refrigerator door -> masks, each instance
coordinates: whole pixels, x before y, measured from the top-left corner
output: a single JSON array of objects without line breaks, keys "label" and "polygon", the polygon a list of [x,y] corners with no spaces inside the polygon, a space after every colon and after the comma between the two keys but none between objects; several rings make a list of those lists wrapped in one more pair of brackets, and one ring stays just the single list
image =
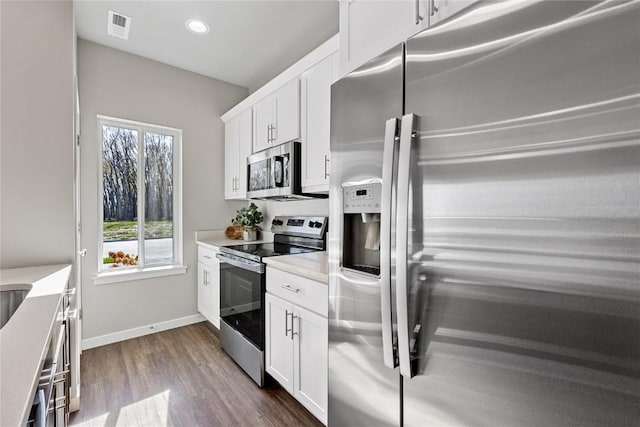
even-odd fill
[{"label": "refrigerator door", "polygon": [[[395,143],[396,119],[402,115],[403,91],[403,44],[361,67],[332,86],[331,125],[331,141],[330,214],[328,238],[329,264],[329,387],[328,422],[332,427],[349,426],[400,426],[400,377],[397,369],[393,369],[393,350],[390,284],[381,280],[381,273],[390,269],[390,248],[371,249],[372,245],[367,244],[367,222],[376,215],[353,213],[345,215],[343,209],[345,191],[355,197],[354,186],[374,189],[379,186],[384,172],[393,176],[393,163],[383,166],[383,155],[393,155]],[[382,212],[391,205],[385,203],[380,212],[379,224],[381,232],[391,233],[389,214]],[[343,268],[342,261],[346,259],[362,261],[361,273],[353,268]],[[366,261],[375,259],[379,268],[366,268]],[[381,246],[391,243],[388,235],[379,237]],[[391,183],[387,180],[382,186],[383,195]],[[354,230],[356,226],[362,227],[360,231]]]},{"label": "refrigerator door", "polygon": [[398,206],[398,241],[406,236],[408,265],[397,291],[408,304],[398,308],[400,363],[404,378],[404,426],[449,425],[532,426],[571,425],[636,425],[640,417],[640,13],[639,2],[509,1],[481,3],[460,17],[418,35],[406,43],[406,98],[404,123],[412,121],[416,135],[401,135],[397,200],[407,200],[406,228],[401,221],[405,208]]}]

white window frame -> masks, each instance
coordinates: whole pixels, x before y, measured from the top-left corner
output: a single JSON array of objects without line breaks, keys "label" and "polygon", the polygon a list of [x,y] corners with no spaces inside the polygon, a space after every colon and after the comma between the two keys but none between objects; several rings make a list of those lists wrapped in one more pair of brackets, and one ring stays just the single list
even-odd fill
[{"label": "white window frame", "polygon": [[[101,115],[97,115],[97,139],[99,147],[98,164],[98,193],[99,197],[98,208],[98,257],[97,274],[94,278],[94,284],[104,284],[186,273],[187,268],[183,263],[183,214],[182,191],[182,130],[174,128]],[[138,173],[138,256],[142,258],[143,266],[137,266],[113,268],[105,268],[103,261],[103,230],[104,222],[103,191],[103,126],[110,126],[130,129],[138,131],[138,171],[144,171],[144,159],[142,145],[144,141],[144,132],[148,132],[173,136],[173,163],[172,167],[173,179],[173,250],[174,258],[173,263],[153,266],[144,266],[144,230],[142,224],[144,224],[144,185],[140,185],[140,181],[144,179],[144,173]]]}]

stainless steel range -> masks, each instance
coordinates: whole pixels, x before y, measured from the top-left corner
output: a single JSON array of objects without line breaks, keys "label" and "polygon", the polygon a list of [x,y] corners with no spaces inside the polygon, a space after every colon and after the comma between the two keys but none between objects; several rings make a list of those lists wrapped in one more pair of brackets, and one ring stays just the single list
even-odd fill
[{"label": "stainless steel range", "polygon": [[266,277],[263,258],[282,255],[297,254],[325,250],[327,222],[327,217],[277,216],[272,221],[271,230],[274,234],[274,241],[267,243],[244,244],[221,247],[217,256],[220,261],[220,340],[222,348],[236,361],[259,386],[264,386],[264,303],[266,287],[265,281]]}]

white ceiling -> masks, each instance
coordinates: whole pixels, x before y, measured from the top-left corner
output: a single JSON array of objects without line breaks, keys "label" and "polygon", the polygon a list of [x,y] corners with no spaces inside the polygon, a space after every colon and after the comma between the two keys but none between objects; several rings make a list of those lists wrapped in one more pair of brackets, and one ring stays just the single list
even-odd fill
[{"label": "white ceiling", "polygon": [[[199,1],[167,1],[163,0],[129,1],[115,1],[75,0],[77,33],[80,38],[232,83],[247,87],[253,91],[287,68],[309,52],[338,32],[338,0],[328,0],[250,1],[246,0],[224,1],[203,0]],[[131,27],[128,41],[107,35],[107,16],[110,9],[131,18]],[[196,35],[185,29],[185,20],[195,18],[205,21],[211,27],[207,35]]]}]

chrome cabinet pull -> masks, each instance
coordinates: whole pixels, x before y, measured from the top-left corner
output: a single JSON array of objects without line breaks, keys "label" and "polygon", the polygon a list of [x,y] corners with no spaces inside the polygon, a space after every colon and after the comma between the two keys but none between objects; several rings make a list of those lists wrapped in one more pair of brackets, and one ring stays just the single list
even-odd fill
[{"label": "chrome cabinet pull", "polygon": [[288,332],[292,332],[292,338],[293,336],[293,321],[291,329],[289,329],[288,322],[289,314],[293,314],[286,310],[285,311],[285,336],[288,336]]},{"label": "chrome cabinet pull", "polygon": [[324,179],[327,179],[330,175],[328,172],[328,170],[327,165],[330,160],[328,156],[325,153],[324,158]]},{"label": "chrome cabinet pull", "polygon": [[292,292],[293,293],[299,293],[300,291],[300,289],[298,288],[294,288],[291,286],[287,284],[283,285],[281,285],[281,287],[288,291]]},{"label": "chrome cabinet pull", "polygon": [[[298,332],[294,332],[294,319],[299,319],[299,316],[295,316],[292,311],[291,316],[291,332],[292,332],[291,336],[291,340],[295,339],[294,338],[294,335],[299,335],[299,333]],[[298,328],[299,330],[299,327]]]},{"label": "chrome cabinet pull", "polygon": [[420,23],[423,19],[423,18],[420,14],[420,1],[422,0],[415,0],[414,4],[415,6],[415,23],[416,25]]},{"label": "chrome cabinet pull", "polygon": [[431,0],[431,11],[430,15],[433,16],[439,11],[438,7],[436,5],[436,0]]}]

